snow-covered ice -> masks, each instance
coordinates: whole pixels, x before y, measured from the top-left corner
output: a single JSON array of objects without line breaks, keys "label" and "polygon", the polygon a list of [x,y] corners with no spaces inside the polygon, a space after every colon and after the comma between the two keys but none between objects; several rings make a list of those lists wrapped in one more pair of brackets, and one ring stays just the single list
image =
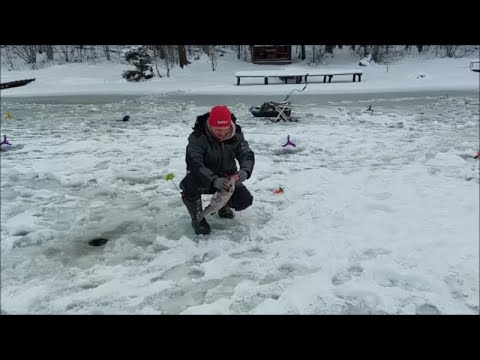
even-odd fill
[{"label": "snow-covered ice", "polygon": [[[2,114],[9,110],[15,119],[2,121],[2,134],[6,133],[13,147],[1,153],[1,307],[3,313],[173,314],[325,314],[329,313],[380,314],[479,314],[479,161],[472,158],[479,146],[479,94],[470,95],[389,97],[380,94],[360,99],[341,96],[321,100],[313,96],[293,96],[291,100],[298,123],[274,123],[253,117],[247,109],[261,98],[235,96],[215,97],[150,96],[87,100],[74,97],[31,102],[24,99],[2,99]],[[188,214],[174,185],[163,178],[172,171],[177,185],[185,173],[185,146],[196,116],[205,112],[215,103],[226,103],[236,115],[257,158],[253,176],[245,183],[254,196],[254,204],[231,220],[208,216],[213,232],[207,236],[195,236]],[[88,241],[97,237],[110,239],[103,247],[89,247]],[[298,148],[281,148],[289,134]],[[127,113],[131,121],[119,122]],[[284,194],[273,193],[281,185]],[[371,104],[374,112],[365,111]]]}]

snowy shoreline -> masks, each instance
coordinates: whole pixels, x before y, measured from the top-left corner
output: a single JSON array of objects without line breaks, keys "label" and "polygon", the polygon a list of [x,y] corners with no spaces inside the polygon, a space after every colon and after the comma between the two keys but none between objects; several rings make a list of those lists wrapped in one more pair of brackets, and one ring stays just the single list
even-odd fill
[{"label": "snowy shoreline", "polygon": [[[202,94],[177,92],[162,94],[72,94],[52,95],[30,96],[17,95],[11,96],[2,96],[1,100],[6,103],[35,103],[68,104],[102,104],[147,97],[168,99],[172,98],[177,100],[192,101],[202,104],[209,104],[218,103],[233,104],[236,102],[252,99],[253,103],[257,103],[270,100],[282,100],[287,96],[277,95],[270,95],[262,94],[258,95],[240,94]],[[384,91],[359,93],[331,94],[303,94],[293,93],[288,99],[294,103],[306,103],[314,101],[319,104],[332,101],[364,101],[373,100],[377,101],[397,99],[401,99],[449,96],[447,97],[466,96],[478,96],[477,90],[442,90],[435,91],[424,89],[418,89],[413,91]]]},{"label": "snowy shoreline", "polygon": [[34,82],[24,86],[2,90],[0,96],[4,99],[86,96],[219,96],[263,96],[285,98],[293,89],[301,90],[305,84],[285,84],[279,79],[272,78],[269,85],[263,85],[263,78],[247,79],[237,87],[235,73],[239,71],[269,71],[295,68],[301,70],[328,71],[332,69],[353,68],[363,71],[362,82],[353,82],[350,76],[334,78],[331,83],[323,83],[321,79],[313,79],[302,93],[294,91],[291,99],[299,99],[304,96],[314,96],[327,97],[331,96],[358,97],[370,96],[380,94],[386,97],[393,97],[399,94],[413,95],[422,94],[442,95],[460,92],[479,92],[479,75],[469,69],[471,58],[449,59],[432,59],[416,58],[404,59],[389,65],[372,64],[367,67],[359,67],[357,60],[350,57],[336,57],[334,62],[313,67],[300,63],[285,66],[259,65],[239,61],[231,55],[221,60],[216,71],[212,73],[209,61],[205,58],[195,61],[185,69],[175,68],[170,77],[155,77],[147,81],[129,82],[121,77],[122,72],[131,68],[127,65],[107,63],[93,65],[84,63],[57,65],[35,70],[1,71],[1,81],[5,82],[31,78],[36,78]]}]

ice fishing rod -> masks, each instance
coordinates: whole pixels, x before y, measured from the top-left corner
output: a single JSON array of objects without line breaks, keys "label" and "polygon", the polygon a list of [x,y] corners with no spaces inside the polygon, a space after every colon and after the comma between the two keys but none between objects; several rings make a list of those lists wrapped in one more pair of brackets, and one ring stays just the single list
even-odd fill
[{"label": "ice fishing rod", "polygon": [[302,90],[294,89],[290,92],[284,100],[284,102],[287,101],[287,100],[294,91],[303,92],[307,86],[308,84],[307,77],[308,79],[308,73],[305,75],[306,83]]}]

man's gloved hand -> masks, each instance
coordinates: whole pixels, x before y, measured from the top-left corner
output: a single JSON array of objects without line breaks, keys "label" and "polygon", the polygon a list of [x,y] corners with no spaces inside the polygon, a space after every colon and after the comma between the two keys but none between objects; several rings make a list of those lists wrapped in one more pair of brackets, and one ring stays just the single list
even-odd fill
[{"label": "man's gloved hand", "polygon": [[219,177],[214,180],[213,185],[216,188],[220,190],[224,190],[226,191],[230,190],[230,184],[228,179],[223,177]]},{"label": "man's gloved hand", "polygon": [[246,171],[242,169],[236,174],[238,179],[237,179],[235,183],[237,184],[241,183],[247,179],[248,175]]}]

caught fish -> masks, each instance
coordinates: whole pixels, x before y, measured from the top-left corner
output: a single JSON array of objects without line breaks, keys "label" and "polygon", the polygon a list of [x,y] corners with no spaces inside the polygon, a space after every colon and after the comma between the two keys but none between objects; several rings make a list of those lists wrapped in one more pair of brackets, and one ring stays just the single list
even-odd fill
[{"label": "caught fish", "polygon": [[197,221],[201,221],[203,218],[209,214],[216,212],[220,209],[225,206],[231,197],[235,189],[235,183],[237,179],[236,175],[231,177],[229,181],[230,185],[230,190],[226,191],[227,190],[219,190],[212,196],[210,204],[202,211],[197,214]]}]

